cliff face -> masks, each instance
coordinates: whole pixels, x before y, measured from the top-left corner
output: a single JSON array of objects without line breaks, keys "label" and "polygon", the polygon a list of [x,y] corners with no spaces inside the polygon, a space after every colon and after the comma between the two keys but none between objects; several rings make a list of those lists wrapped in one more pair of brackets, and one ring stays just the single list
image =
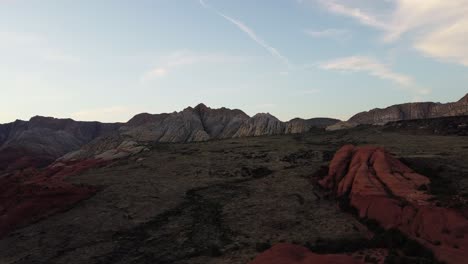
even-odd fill
[{"label": "cliff face", "polygon": [[358,113],[349,119],[349,122],[360,124],[384,124],[388,122],[404,120],[433,118],[453,116],[468,115],[468,94],[457,102],[444,104],[428,102],[420,103],[410,103],[391,106],[384,109],[374,109],[367,112]]},{"label": "cliff face", "polygon": [[257,136],[266,135],[270,135],[281,134],[285,133],[286,124],[282,122],[275,117],[270,114],[260,113],[262,114],[257,114],[242,124],[234,136],[235,137]]}]

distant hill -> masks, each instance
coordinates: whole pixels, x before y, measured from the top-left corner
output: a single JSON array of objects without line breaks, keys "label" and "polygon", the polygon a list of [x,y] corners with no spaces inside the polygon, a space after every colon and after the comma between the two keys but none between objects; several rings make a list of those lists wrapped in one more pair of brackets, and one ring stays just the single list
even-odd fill
[{"label": "distant hill", "polygon": [[430,102],[410,103],[395,105],[382,109],[374,109],[367,112],[362,112],[355,115],[347,121],[351,123],[362,124],[384,124],[388,122],[404,120],[421,119],[454,116],[468,115],[468,94],[463,97],[463,98],[456,102],[443,104]]},{"label": "distant hill", "polygon": [[77,149],[98,137],[109,134],[117,130],[122,124],[108,124],[97,122],[80,122],[69,119],[59,119],[48,117],[35,116],[28,121],[18,120],[12,123],[0,125],[0,171],[10,169],[14,169],[32,166],[37,167],[45,166],[59,157],[69,152]]},{"label": "distant hill", "polygon": [[47,165],[66,154],[72,153],[64,157],[68,159],[90,157],[101,154],[105,157],[114,157],[124,151],[130,152],[142,149],[135,142],[194,142],[220,139],[267,135],[301,133],[308,131],[314,127],[322,128],[340,121],[330,118],[294,119],[288,122],[282,122],[272,115],[263,113],[250,117],[241,110],[224,108],[213,109],[201,104],[195,107],[189,107],[180,112],[157,114],[142,113],[135,116],[126,123],[117,123],[111,124],[96,122],[82,122],[69,119],[60,119],[49,117],[36,116],[27,121],[18,120],[12,123],[0,125],[0,171],[29,167],[39,167]]}]

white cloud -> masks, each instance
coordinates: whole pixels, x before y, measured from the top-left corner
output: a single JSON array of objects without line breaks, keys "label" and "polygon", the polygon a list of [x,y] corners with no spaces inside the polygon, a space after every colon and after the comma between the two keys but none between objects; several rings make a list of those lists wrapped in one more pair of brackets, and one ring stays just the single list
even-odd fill
[{"label": "white cloud", "polygon": [[398,84],[406,86],[413,84],[413,80],[408,76],[394,72],[385,65],[379,62],[372,58],[363,56],[353,56],[351,57],[341,58],[324,63],[320,67],[327,70],[349,71],[356,72],[365,72],[371,75],[384,79],[390,80]]},{"label": "white cloud", "polygon": [[414,81],[411,77],[404,74],[398,73],[392,70],[389,66],[382,63],[372,58],[364,56],[352,56],[350,57],[341,58],[326,62],[321,64],[320,68],[327,70],[334,70],[346,72],[363,72],[368,74],[385,80],[389,80],[393,82],[406,89],[419,94],[425,94],[429,93],[429,90],[420,88],[416,85]]},{"label": "white cloud", "polygon": [[343,0],[340,1],[336,0],[327,1],[323,0],[317,0],[329,11],[333,13],[353,18],[360,23],[383,31],[384,35],[383,39],[387,42],[391,42],[399,40],[404,34],[408,35],[413,47],[424,55],[430,57],[445,61],[453,62],[468,66],[468,38],[464,37],[468,34],[468,0],[395,0],[391,2],[393,7],[389,12],[378,15],[376,11],[364,11],[358,7],[352,7],[342,4]]},{"label": "white cloud", "polygon": [[244,23],[243,22],[228,16],[207,4],[204,0],[200,0],[200,4],[205,8],[211,8],[217,14],[236,26],[242,31],[248,35],[252,40],[265,49],[273,56],[277,58],[287,65],[289,67],[291,67],[291,64],[287,58],[280,53],[277,49],[273,47],[265,41],[258,36],[253,29],[249,27]]},{"label": "white cloud", "polygon": [[439,59],[444,61],[455,62],[468,67],[468,18],[466,18],[448,26],[439,28],[419,38],[414,44],[415,48],[423,53],[427,56]]}]

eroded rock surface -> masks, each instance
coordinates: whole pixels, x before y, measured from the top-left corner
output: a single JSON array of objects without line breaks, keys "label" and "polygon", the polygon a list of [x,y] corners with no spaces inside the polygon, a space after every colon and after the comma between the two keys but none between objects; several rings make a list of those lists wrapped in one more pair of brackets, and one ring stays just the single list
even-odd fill
[{"label": "eroded rock surface", "polygon": [[360,218],[376,220],[384,229],[397,229],[432,250],[437,258],[448,263],[463,263],[468,257],[468,221],[462,213],[454,209],[438,207],[429,191],[430,187],[430,180],[426,177],[415,172],[387,152],[383,148],[370,146],[358,147],[348,145],[341,148],[336,154],[330,165],[329,175],[319,182],[322,186],[331,190],[340,198],[348,198],[351,206],[357,209]]}]

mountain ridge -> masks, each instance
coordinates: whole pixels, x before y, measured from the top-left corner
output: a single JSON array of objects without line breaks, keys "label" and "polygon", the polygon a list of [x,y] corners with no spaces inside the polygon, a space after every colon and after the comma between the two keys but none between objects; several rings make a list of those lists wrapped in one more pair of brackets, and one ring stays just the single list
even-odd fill
[{"label": "mountain ridge", "polygon": [[443,103],[427,102],[421,102],[397,104],[384,108],[375,108],[371,110],[358,113],[351,117],[347,122],[359,124],[383,124],[394,121],[431,118],[464,115],[468,115],[468,92],[466,95],[456,102]]},{"label": "mountain ridge", "polygon": [[0,170],[14,169],[32,166],[44,166],[61,157],[66,160],[100,157],[106,159],[113,159],[144,150],[141,143],[148,142],[175,143],[198,142],[216,139],[224,139],[257,136],[304,133],[314,128],[333,130],[353,127],[362,124],[383,124],[395,121],[464,115],[468,115],[468,94],[456,102],[443,104],[430,102],[412,103],[394,105],[383,109],[378,108],[356,114],[347,121],[343,122],[330,118],[313,118],[309,119],[295,118],[284,122],[269,113],[260,113],[250,116],[240,109],[218,108],[211,108],[202,103],[192,107],[188,107],[178,112],[156,114],[144,113],[137,114],[125,123],[102,123],[95,121],[78,121],[68,118],[63,119],[50,117],[34,116],[28,121],[17,120],[11,123],[0,124]]},{"label": "mountain ridge", "polygon": [[179,112],[155,114],[143,113],[137,114],[125,123],[103,123],[95,121],[76,121],[70,118],[59,118],[39,116],[32,117],[29,121],[17,120],[11,123],[0,124],[0,170],[12,170],[29,167],[40,167],[48,165],[58,158],[67,159],[77,159],[98,156],[105,159],[111,159],[143,150],[139,142],[195,142],[219,139],[253,136],[296,133],[306,132],[313,127],[319,127],[323,128],[340,120],[326,118],[312,119],[296,119],[291,123],[281,121],[272,115],[263,113],[257,114],[251,117],[241,110],[225,108],[211,108],[202,103],[194,107],[188,107]]}]

